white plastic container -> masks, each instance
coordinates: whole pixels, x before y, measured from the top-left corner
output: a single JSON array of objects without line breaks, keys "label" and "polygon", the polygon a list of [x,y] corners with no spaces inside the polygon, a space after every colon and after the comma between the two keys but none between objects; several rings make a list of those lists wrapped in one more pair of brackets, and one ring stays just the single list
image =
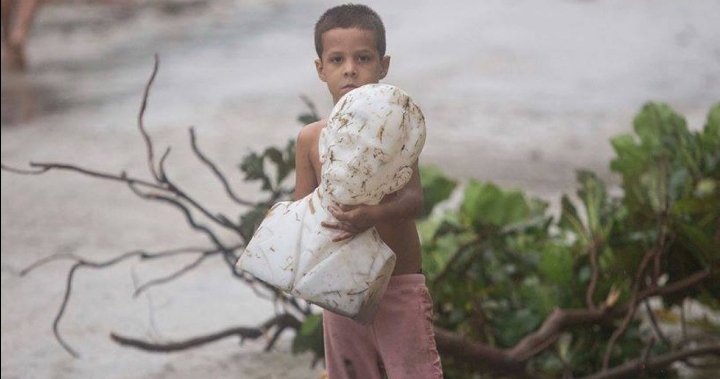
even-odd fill
[{"label": "white plastic container", "polygon": [[422,113],[405,92],[394,86],[383,84],[371,84],[356,89],[343,96],[335,106],[321,135],[318,147],[322,166],[320,186],[302,200],[291,202],[279,202],[273,206],[257,230],[237,263],[237,268],[250,273],[257,278],[286,292],[332,311],[363,322],[372,321],[394,267],[395,255],[373,228],[344,241],[332,242],[338,231],[320,226],[322,221],[336,221],[327,209],[332,203],[350,205],[379,203],[385,195],[397,191],[407,183],[412,175],[412,169],[425,142],[425,125]]}]

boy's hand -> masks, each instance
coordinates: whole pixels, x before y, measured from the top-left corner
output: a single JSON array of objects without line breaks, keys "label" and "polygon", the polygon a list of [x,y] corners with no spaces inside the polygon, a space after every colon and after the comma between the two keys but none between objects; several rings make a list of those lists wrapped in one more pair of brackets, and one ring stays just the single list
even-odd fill
[{"label": "boy's hand", "polygon": [[373,226],[378,222],[377,217],[376,206],[370,205],[358,205],[352,206],[342,205],[338,206],[332,205],[329,208],[330,213],[339,221],[335,222],[320,222],[323,227],[339,230],[341,232],[333,238],[333,242],[341,241],[352,237],[363,232]]}]

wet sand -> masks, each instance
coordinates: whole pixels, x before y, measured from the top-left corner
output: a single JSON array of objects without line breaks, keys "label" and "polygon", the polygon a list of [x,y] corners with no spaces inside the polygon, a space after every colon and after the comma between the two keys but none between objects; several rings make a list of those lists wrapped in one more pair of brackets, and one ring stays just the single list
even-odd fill
[{"label": "wet sand", "polygon": [[[555,203],[560,193],[573,191],[576,168],[594,169],[611,185],[616,181],[607,168],[612,152],[607,138],[629,131],[633,115],[647,99],[665,101],[688,117],[691,128],[701,128],[709,105],[720,100],[720,30],[712,16],[720,13],[720,4],[714,1],[543,1],[485,1],[481,5],[462,0],[452,8],[428,2],[368,2],[382,15],[387,26],[391,71],[386,81],[406,89],[423,108],[430,131],[421,164],[436,164],[455,177],[487,180],[522,189]],[[23,75],[2,71],[2,163],[23,166],[30,161],[61,161],[148,178],[142,140],[135,127],[142,91],[152,67],[152,55],[157,51],[162,61],[145,122],[158,147],[173,146],[167,165],[173,178],[214,210],[234,217],[242,211],[227,199],[217,182],[190,152],[187,127],[195,126],[201,148],[227,173],[233,185],[248,197],[257,196],[258,188],[244,183],[236,165],[247,151],[284,143],[299,132],[296,116],[306,109],[298,95],[307,94],[324,114],[331,108],[329,96],[313,70],[312,25],[330,2],[248,1],[183,1],[154,2],[52,3],[41,9],[28,46],[29,71]],[[61,330],[83,359],[72,359],[53,339],[51,325],[62,295],[68,262],[54,262],[21,279],[17,272],[32,262],[51,253],[70,253],[101,260],[135,249],[157,250],[176,247],[209,245],[202,235],[191,232],[176,210],[138,199],[124,186],[65,173],[28,177],[2,173],[2,377],[158,378],[179,377],[315,378],[320,370],[311,370],[309,356],[291,356],[286,339],[273,355],[262,354],[262,341],[240,345],[231,339],[182,353],[154,355],[120,347],[107,338],[110,331],[159,341],[178,340],[239,325],[255,325],[272,316],[273,307],[231,278],[219,257],[180,279],[133,299],[134,279],[143,282],[178,269],[189,261],[158,263],[128,262],[104,271],[80,271]]]}]

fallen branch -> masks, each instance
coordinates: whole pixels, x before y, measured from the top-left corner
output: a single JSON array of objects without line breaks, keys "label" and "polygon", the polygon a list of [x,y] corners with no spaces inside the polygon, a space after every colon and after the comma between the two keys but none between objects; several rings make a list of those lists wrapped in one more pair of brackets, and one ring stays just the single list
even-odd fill
[{"label": "fallen branch", "polygon": [[645,359],[641,358],[632,360],[623,364],[583,378],[581,379],[613,379],[630,377],[635,378],[646,372],[663,368],[668,366],[676,362],[685,360],[689,358],[710,355],[720,356],[720,345],[715,345],[711,346],[707,346],[680,351],[668,353]]},{"label": "fallen branch", "polygon": [[[142,251],[132,251],[102,262],[93,262],[72,254],[57,254],[39,260],[20,272],[22,276],[39,267],[55,260],[68,259],[74,262],[67,275],[65,291],[61,305],[53,323],[53,332],[57,340],[66,351],[75,357],[80,355],[64,340],[59,330],[59,324],[63,316],[71,294],[74,275],[79,268],[88,267],[97,269],[106,268],[129,258],[138,257],[142,260],[171,257],[179,254],[194,253],[199,255],[194,261],[170,275],[152,280],[138,287],[135,292],[135,296],[153,286],[167,283],[198,267],[208,256],[221,254],[232,275],[246,283],[257,295],[275,303],[279,302],[302,315],[311,314],[310,307],[283,293],[277,289],[242,272],[237,271],[235,264],[238,256],[234,253],[244,246],[245,241],[240,231],[240,225],[233,224],[228,217],[221,214],[214,214],[192,197],[169,178],[165,169],[165,165],[171,149],[166,149],[157,163],[155,159],[155,148],[151,137],[144,126],[144,117],[147,107],[150,90],[158,72],[159,60],[156,54],[153,69],[149,79],[145,86],[137,121],[137,126],[145,143],[148,168],[154,182],[132,177],[125,172],[114,174],[65,163],[30,163],[31,170],[17,168],[2,164],[2,170],[25,175],[39,175],[53,170],[70,171],[96,178],[126,183],[133,193],[144,199],[162,202],[180,210],[191,228],[206,235],[215,248],[210,249],[187,248],[154,253],[149,253]],[[190,132],[191,146],[198,159],[208,167],[219,180],[232,200],[243,206],[258,206],[267,202],[253,203],[242,199],[232,191],[226,178],[208,158],[199,149],[195,135],[191,127]],[[229,245],[221,241],[210,225],[219,225],[234,232],[244,242],[237,244]],[[299,321],[293,316],[293,322],[286,318],[273,319],[281,326],[276,332],[270,345],[274,344],[274,341],[289,325],[296,329]],[[195,218],[193,211],[198,211],[214,224],[205,224]],[[283,195],[283,193],[272,193],[271,201]],[[213,336],[219,339],[228,331]],[[244,329],[235,329],[236,334],[241,333]],[[267,294],[262,293],[257,287],[263,288]]]},{"label": "fallen branch", "polygon": [[[470,340],[453,332],[440,328],[435,327],[435,336],[438,349],[443,353],[465,362],[472,362],[473,367],[480,369],[491,369],[497,371],[516,374],[524,372],[525,363],[534,356],[545,350],[552,344],[547,341],[555,341],[563,331],[574,327],[598,324],[627,315],[628,310],[633,302],[629,301],[615,306],[605,304],[595,309],[556,309],[550,314],[536,331],[526,336],[513,347],[506,349],[501,349],[479,342]],[[636,302],[640,302],[652,296],[663,296],[681,292],[696,285],[710,276],[710,271],[699,271],[685,278],[661,287],[654,286],[638,293]]]},{"label": "fallen branch", "polygon": [[191,338],[187,340],[177,342],[161,343],[156,343],[129,337],[122,336],[116,333],[110,333],[111,339],[121,345],[132,347],[142,350],[152,352],[163,352],[163,353],[180,351],[190,349],[226,338],[235,336],[240,337],[241,343],[246,339],[254,340],[266,334],[272,328],[276,328],[275,334],[274,338],[270,339],[265,348],[266,352],[273,347],[277,340],[277,336],[288,328],[295,330],[299,329],[301,325],[301,321],[291,314],[284,313],[276,316],[262,324],[260,327],[235,327],[224,330],[208,335]]},{"label": "fallen branch", "polygon": [[[67,352],[76,358],[80,356],[64,339],[59,330],[59,325],[63,316],[71,295],[73,278],[77,270],[84,267],[96,269],[106,268],[128,259],[136,257],[145,260],[163,258],[174,256],[179,254],[198,253],[205,255],[214,254],[219,252],[219,250],[214,250],[198,251],[194,248],[185,248],[164,251],[156,253],[150,253],[143,251],[131,251],[105,261],[93,262],[71,254],[58,254],[41,259],[19,272],[21,276],[27,275],[32,271],[50,262],[62,259],[70,259],[76,261],[68,272],[66,279],[65,291],[60,307],[54,319],[52,328],[56,339]],[[239,248],[239,246],[234,246],[233,249]]]}]

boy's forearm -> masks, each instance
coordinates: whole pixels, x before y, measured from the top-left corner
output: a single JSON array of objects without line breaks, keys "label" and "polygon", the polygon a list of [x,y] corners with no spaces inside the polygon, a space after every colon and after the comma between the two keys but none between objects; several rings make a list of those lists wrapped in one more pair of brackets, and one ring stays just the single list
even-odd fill
[{"label": "boy's forearm", "polygon": [[417,164],[415,164],[412,176],[407,185],[400,190],[384,199],[380,204],[376,205],[374,210],[376,218],[378,222],[389,220],[411,219],[416,217],[421,214],[423,207],[423,192],[419,175],[419,169]]},{"label": "boy's forearm", "polygon": [[417,217],[421,212],[423,205],[423,196],[421,188],[405,188],[399,191],[386,201],[374,206],[375,217],[378,222],[393,220],[411,219]]}]

